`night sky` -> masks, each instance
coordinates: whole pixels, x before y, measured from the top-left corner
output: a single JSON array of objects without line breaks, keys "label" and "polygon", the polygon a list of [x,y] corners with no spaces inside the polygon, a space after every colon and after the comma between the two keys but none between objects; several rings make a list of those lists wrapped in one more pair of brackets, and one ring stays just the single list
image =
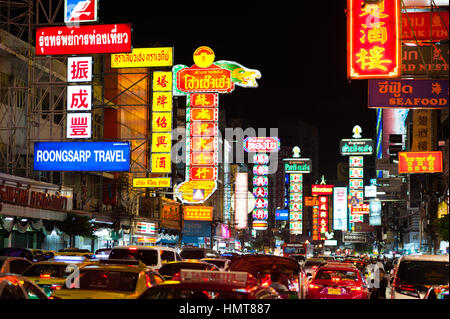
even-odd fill
[{"label": "night sky", "polygon": [[248,68],[260,70],[262,77],[258,80],[259,88],[238,88],[230,94],[220,94],[220,107],[227,109],[227,117],[244,117],[250,119],[253,127],[273,127],[274,120],[282,121],[283,125],[279,125],[279,133],[283,136],[283,128],[296,119],[318,127],[320,144],[320,174],[325,174],[330,179],[336,179],[336,162],[347,160],[339,154],[339,139],[351,138],[353,125],[361,125],[364,138],[375,138],[375,109],[367,109],[367,80],[348,81],[346,74],[346,0],[301,1],[301,6],[292,2],[271,2],[267,6],[265,2],[233,1],[221,2],[187,1],[183,3],[129,0],[125,2],[102,0],[100,4],[100,23],[133,23],[133,47],[164,46],[174,46],[174,64],[184,64],[189,66],[193,64],[193,53],[199,46],[206,45],[213,49],[217,60],[235,61]]}]

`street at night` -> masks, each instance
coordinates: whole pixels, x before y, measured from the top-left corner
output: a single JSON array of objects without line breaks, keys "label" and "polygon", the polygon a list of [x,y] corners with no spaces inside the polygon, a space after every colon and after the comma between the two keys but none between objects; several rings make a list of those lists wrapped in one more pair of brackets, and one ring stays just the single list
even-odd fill
[{"label": "street at night", "polygon": [[75,300],[139,300],[139,305],[162,305],[169,317],[226,318],[275,318],[282,311],[295,311],[330,300],[363,303],[367,310],[377,303],[393,306],[432,298],[434,305],[449,299],[449,35],[449,0],[329,0],[300,3],[254,4],[239,2],[164,2],[85,0],[0,0],[0,299],[5,310],[9,299],[45,299],[46,314],[54,315],[50,308]]}]

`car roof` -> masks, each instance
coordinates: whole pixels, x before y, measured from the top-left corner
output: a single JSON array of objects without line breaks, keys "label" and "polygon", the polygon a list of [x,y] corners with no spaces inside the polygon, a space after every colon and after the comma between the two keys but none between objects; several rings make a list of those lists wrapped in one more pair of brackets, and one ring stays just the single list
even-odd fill
[{"label": "car roof", "polygon": [[428,254],[424,255],[405,255],[401,257],[401,260],[407,260],[426,261],[447,262],[449,262],[449,255],[435,255]]},{"label": "car roof", "polygon": [[148,246],[134,245],[130,245],[128,246],[116,246],[112,248],[112,250],[121,249],[126,249],[135,248],[139,250],[164,250],[176,252],[176,249],[174,248],[163,246]]},{"label": "car roof", "polygon": [[80,270],[110,270],[127,272],[131,272],[138,273],[142,271],[146,271],[147,270],[146,266],[132,265],[128,265],[102,264],[88,264],[80,266]]}]

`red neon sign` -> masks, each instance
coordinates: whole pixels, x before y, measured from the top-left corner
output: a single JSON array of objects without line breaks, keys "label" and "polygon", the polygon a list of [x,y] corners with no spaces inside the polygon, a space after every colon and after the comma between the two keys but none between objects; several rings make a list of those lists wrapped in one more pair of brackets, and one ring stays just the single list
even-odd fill
[{"label": "red neon sign", "polygon": [[36,55],[61,55],[82,54],[105,53],[122,53],[131,52],[131,24],[108,24],[104,25],[82,25],[70,28],[66,26],[46,27],[40,27],[36,28]]},{"label": "red neon sign", "polygon": [[347,41],[348,77],[354,79],[388,78],[399,77],[401,73],[401,23],[400,0],[384,0],[376,4],[368,4],[360,0],[347,0]]},{"label": "red neon sign", "polygon": [[399,152],[398,158],[399,162],[398,170],[400,174],[405,173],[434,173],[443,172],[442,151],[436,151],[434,152]]}]

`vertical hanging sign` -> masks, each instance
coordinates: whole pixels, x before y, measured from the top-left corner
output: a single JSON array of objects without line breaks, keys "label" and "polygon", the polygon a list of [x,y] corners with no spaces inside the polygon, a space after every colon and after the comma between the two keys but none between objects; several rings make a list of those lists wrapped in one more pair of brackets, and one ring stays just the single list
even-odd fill
[{"label": "vertical hanging sign", "polygon": [[[91,85],[68,85],[66,89],[67,96],[66,103],[66,110],[71,112],[76,111],[76,113],[67,113],[66,121],[66,138],[74,139],[75,138],[81,138],[88,139],[92,137],[92,117],[91,112],[84,112],[92,110],[92,99],[93,91]],[[92,81],[93,65],[93,60],[91,56],[85,56],[81,57],[68,57],[67,62],[67,83],[88,83]]]},{"label": "vertical hanging sign", "polygon": [[[213,50],[206,46],[201,46],[195,50],[193,55],[194,65],[190,67],[183,65],[176,65],[172,68],[173,74],[173,95],[186,96],[186,179],[175,188],[175,195],[184,203],[203,203],[217,190],[219,145],[218,128],[218,120],[219,110],[218,105],[219,93],[231,93],[236,86],[247,87],[258,87],[256,80],[261,77],[260,71],[248,69],[238,63],[229,61],[215,61],[215,55]],[[203,196],[194,198],[193,193],[202,192]]]},{"label": "vertical hanging sign", "polygon": [[151,169],[152,173],[171,173],[171,142],[172,120],[172,72],[160,71],[153,72],[152,91],[152,138]]},{"label": "vertical hanging sign", "polygon": [[290,234],[299,235],[303,233],[303,174],[311,172],[311,160],[308,158],[300,158],[300,148],[296,146],[292,148],[293,158],[289,158],[283,159],[284,163],[285,174],[288,174],[289,178],[289,224]]},{"label": "vertical hanging sign", "polygon": [[370,4],[360,0],[347,0],[347,58],[348,78],[353,79],[388,78],[399,77],[401,74],[401,11],[400,4],[401,0],[383,0],[377,3]]}]

